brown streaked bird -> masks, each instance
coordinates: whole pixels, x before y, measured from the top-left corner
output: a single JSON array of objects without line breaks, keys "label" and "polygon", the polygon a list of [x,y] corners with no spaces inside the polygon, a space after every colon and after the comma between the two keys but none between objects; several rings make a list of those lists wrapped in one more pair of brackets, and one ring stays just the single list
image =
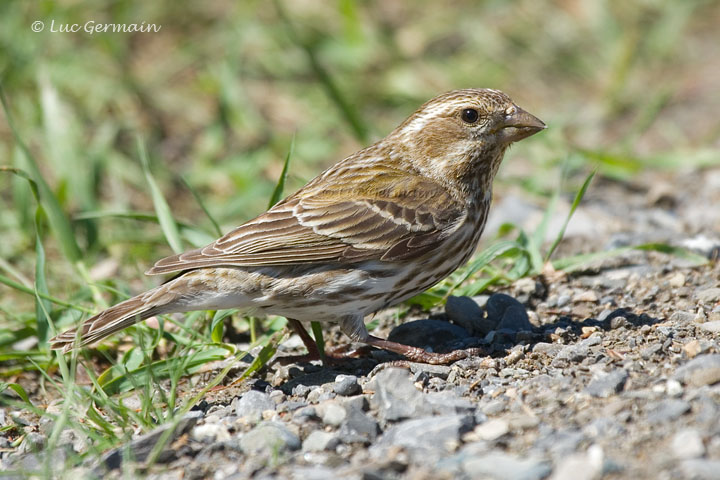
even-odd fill
[{"label": "brown streaked bird", "polygon": [[505,93],[490,89],[467,89],[448,92],[425,103],[384,139],[342,160],[266,212],[235,229],[208,246],[158,260],[147,274],[176,274],[170,281],[114,306],[85,321],[78,332],[72,328],[50,340],[52,348],[66,350],[94,343],[143,319],[160,314],[210,309],[249,308],[286,317],[291,327],[302,337],[311,358],[318,356],[317,348],[302,325],[311,321],[339,323],[341,330],[353,340],[401,354],[410,360],[431,363],[448,363],[479,352],[475,349],[436,353],[370,336],[363,319],[376,311],[399,303],[431,287],[467,261],[475,249],[485,225],[492,195],[492,182],[508,146],[546,128],[542,121],[515,105]]}]

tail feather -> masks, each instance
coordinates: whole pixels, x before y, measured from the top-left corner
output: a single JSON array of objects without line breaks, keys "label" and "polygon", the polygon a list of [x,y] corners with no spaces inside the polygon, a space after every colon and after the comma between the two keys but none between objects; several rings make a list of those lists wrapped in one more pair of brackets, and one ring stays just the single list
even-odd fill
[{"label": "tail feather", "polygon": [[50,349],[62,349],[65,353],[75,348],[94,343],[142,320],[161,313],[167,313],[167,309],[163,308],[164,305],[156,305],[147,302],[147,292],[117,304],[90,318],[77,328],[70,329],[56,336],[50,340]]}]

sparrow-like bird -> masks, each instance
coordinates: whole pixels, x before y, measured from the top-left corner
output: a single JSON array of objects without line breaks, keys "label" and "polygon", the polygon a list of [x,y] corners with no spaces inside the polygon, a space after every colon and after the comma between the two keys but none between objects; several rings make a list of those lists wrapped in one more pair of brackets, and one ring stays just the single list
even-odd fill
[{"label": "sparrow-like bird", "polygon": [[304,322],[336,322],[350,339],[401,354],[410,360],[431,363],[448,363],[473,353],[467,349],[448,353],[436,353],[371,336],[365,327],[365,316],[399,303],[431,287],[465,263],[475,250],[485,224],[492,197],[492,182],[508,146],[546,128],[544,122],[515,105],[505,93],[490,89],[466,89],[447,92],[427,102],[383,139],[330,167],[294,194],[209,245],[159,260],[146,274],[177,274],[174,278],[157,287],[118,304],[86,320],[78,329],[69,330],[51,339],[51,348],[67,350],[96,342],[143,319],[161,314],[211,309],[250,308],[288,318],[289,325],[299,333],[312,357],[318,354],[316,346],[303,327]]}]

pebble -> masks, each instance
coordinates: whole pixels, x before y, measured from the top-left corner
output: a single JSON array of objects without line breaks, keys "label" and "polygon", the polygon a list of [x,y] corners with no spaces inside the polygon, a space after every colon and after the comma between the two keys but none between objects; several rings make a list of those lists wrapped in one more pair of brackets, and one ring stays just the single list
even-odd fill
[{"label": "pebble", "polygon": [[472,480],[476,480],[492,478],[506,480],[541,480],[548,476],[552,471],[551,464],[546,460],[528,455],[520,457],[499,451],[493,451],[493,452],[466,459],[462,464],[462,470],[467,477]]},{"label": "pebble", "polygon": [[616,369],[610,372],[601,372],[593,376],[593,378],[584,391],[589,394],[595,397],[606,398],[622,390],[629,376],[628,372],[623,369]]},{"label": "pebble", "polygon": [[598,445],[591,445],[586,452],[580,452],[572,454],[562,460],[550,478],[550,480],[592,480],[600,477],[602,472],[604,456],[602,448]]},{"label": "pebble", "polygon": [[269,421],[260,423],[240,438],[240,447],[246,455],[253,455],[261,453],[272,454],[287,450],[298,450],[301,446],[300,440],[295,433],[291,432],[282,422]]},{"label": "pebble", "polygon": [[720,354],[703,354],[697,356],[684,365],[678,368],[675,373],[674,378],[680,382],[694,386],[712,385],[720,381]]},{"label": "pebble", "polygon": [[391,447],[403,447],[412,460],[424,464],[433,464],[440,458],[459,447],[461,436],[472,429],[474,422],[473,416],[456,414],[457,415],[444,415],[407,420],[391,427],[370,447],[370,454],[376,458],[386,458]]},{"label": "pebble", "polygon": [[254,422],[259,421],[262,417],[263,412],[267,410],[274,410],[276,407],[276,403],[272,400],[268,394],[254,390],[250,390],[242,395],[236,405],[235,412],[238,417],[244,417]]},{"label": "pebble", "polygon": [[375,392],[370,401],[378,408],[380,419],[384,421],[395,421],[420,415],[430,413],[428,405],[424,401],[424,394],[416,388],[406,370],[397,368],[388,368],[378,373],[372,380]]},{"label": "pebble", "polygon": [[328,450],[333,450],[339,444],[339,440],[336,434],[319,430],[315,430],[302,442],[302,452],[312,452]]},{"label": "pebble", "polygon": [[675,420],[689,411],[691,407],[689,403],[680,399],[667,399],[656,403],[647,405],[647,414],[646,418],[648,423],[655,424],[669,422]]},{"label": "pebble", "polygon": [[705,447],[700,433],[695,429],[690,428],[681,430],[674,435],[671,444],[671,452],[674,457],[680,459],[688,459],[702,457],[705,453]]},{"label": "pebble", "polygon": [[362,393],[362,387],[359,385],[357,377],[352,375],[338,375],[335,380],[335,383],[333,387],[333,391],[338,395],[343,396],[353,396]]},{"label": "pebble", "polygon": [[331,400],[318,405],[317,409],[321,417],[324,424],[334,426],[339,426],[344,422],[347,417],[347,412],[345,408],[336,401]]},{"label": "pebble", "polygon": [[473,433],[480,439],[488,441],[494,441],[506,435],[510,430],[508,422],[502,419],[491,419],[475,427]]},{"label": "pebble", "polygon": [[710,459],[690,459],[682,461],[679,468],[682,471],[685,478],[696,480],[718,480],[719,477],[718,472],[720,472],[720,460]]},{"label": "pebble", "polygon": [[591,290],[579,292],[573,296],[572,301],[574,303],[589,302],[593,303],[597,303],[598,297],[595,292]]},{"label": "pebble", "polygon": [[695,293],[695,298],[699,303],[708,304],[714,303],[720,301],[720,288],[716,287],[700,290]]},{"label": "pebble", "polygon": [[354,441],[371,442],[375,440],[380,431],[378,423],[374,418],[368,415],[356,406],[350,404],[345,406],[346,410],[346,418],[341,427],[340,432],[344,439],[351,439],[352,441],[343,440],[347,443],[353,443]]},{"label": "pebble", "polygon": [[205,424],[197,426],[192,430],[191,435],[193,439],[203,443],[222,442],[230,440],[231,436],[227,428],[223,425],[211,423],[205,423]]},{"label": "pebble", "polygon": [[716,320],[712,321],[709,321],[704,323],[700,323],[698,326],[699,329],[705,331],[712,333],[720,333],[720,320]]}]

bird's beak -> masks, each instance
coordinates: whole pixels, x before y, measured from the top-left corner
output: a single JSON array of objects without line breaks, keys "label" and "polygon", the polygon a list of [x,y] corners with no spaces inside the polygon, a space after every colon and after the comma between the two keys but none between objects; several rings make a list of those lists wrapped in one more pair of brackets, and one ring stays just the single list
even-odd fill
[{"label": "bird's beak", "polygon": [[516,106],[513,112],[505,116],[499,132],[505,142],[510,143],[519,141],[532,135],[546,128],[546,124],[533,115]]}]

